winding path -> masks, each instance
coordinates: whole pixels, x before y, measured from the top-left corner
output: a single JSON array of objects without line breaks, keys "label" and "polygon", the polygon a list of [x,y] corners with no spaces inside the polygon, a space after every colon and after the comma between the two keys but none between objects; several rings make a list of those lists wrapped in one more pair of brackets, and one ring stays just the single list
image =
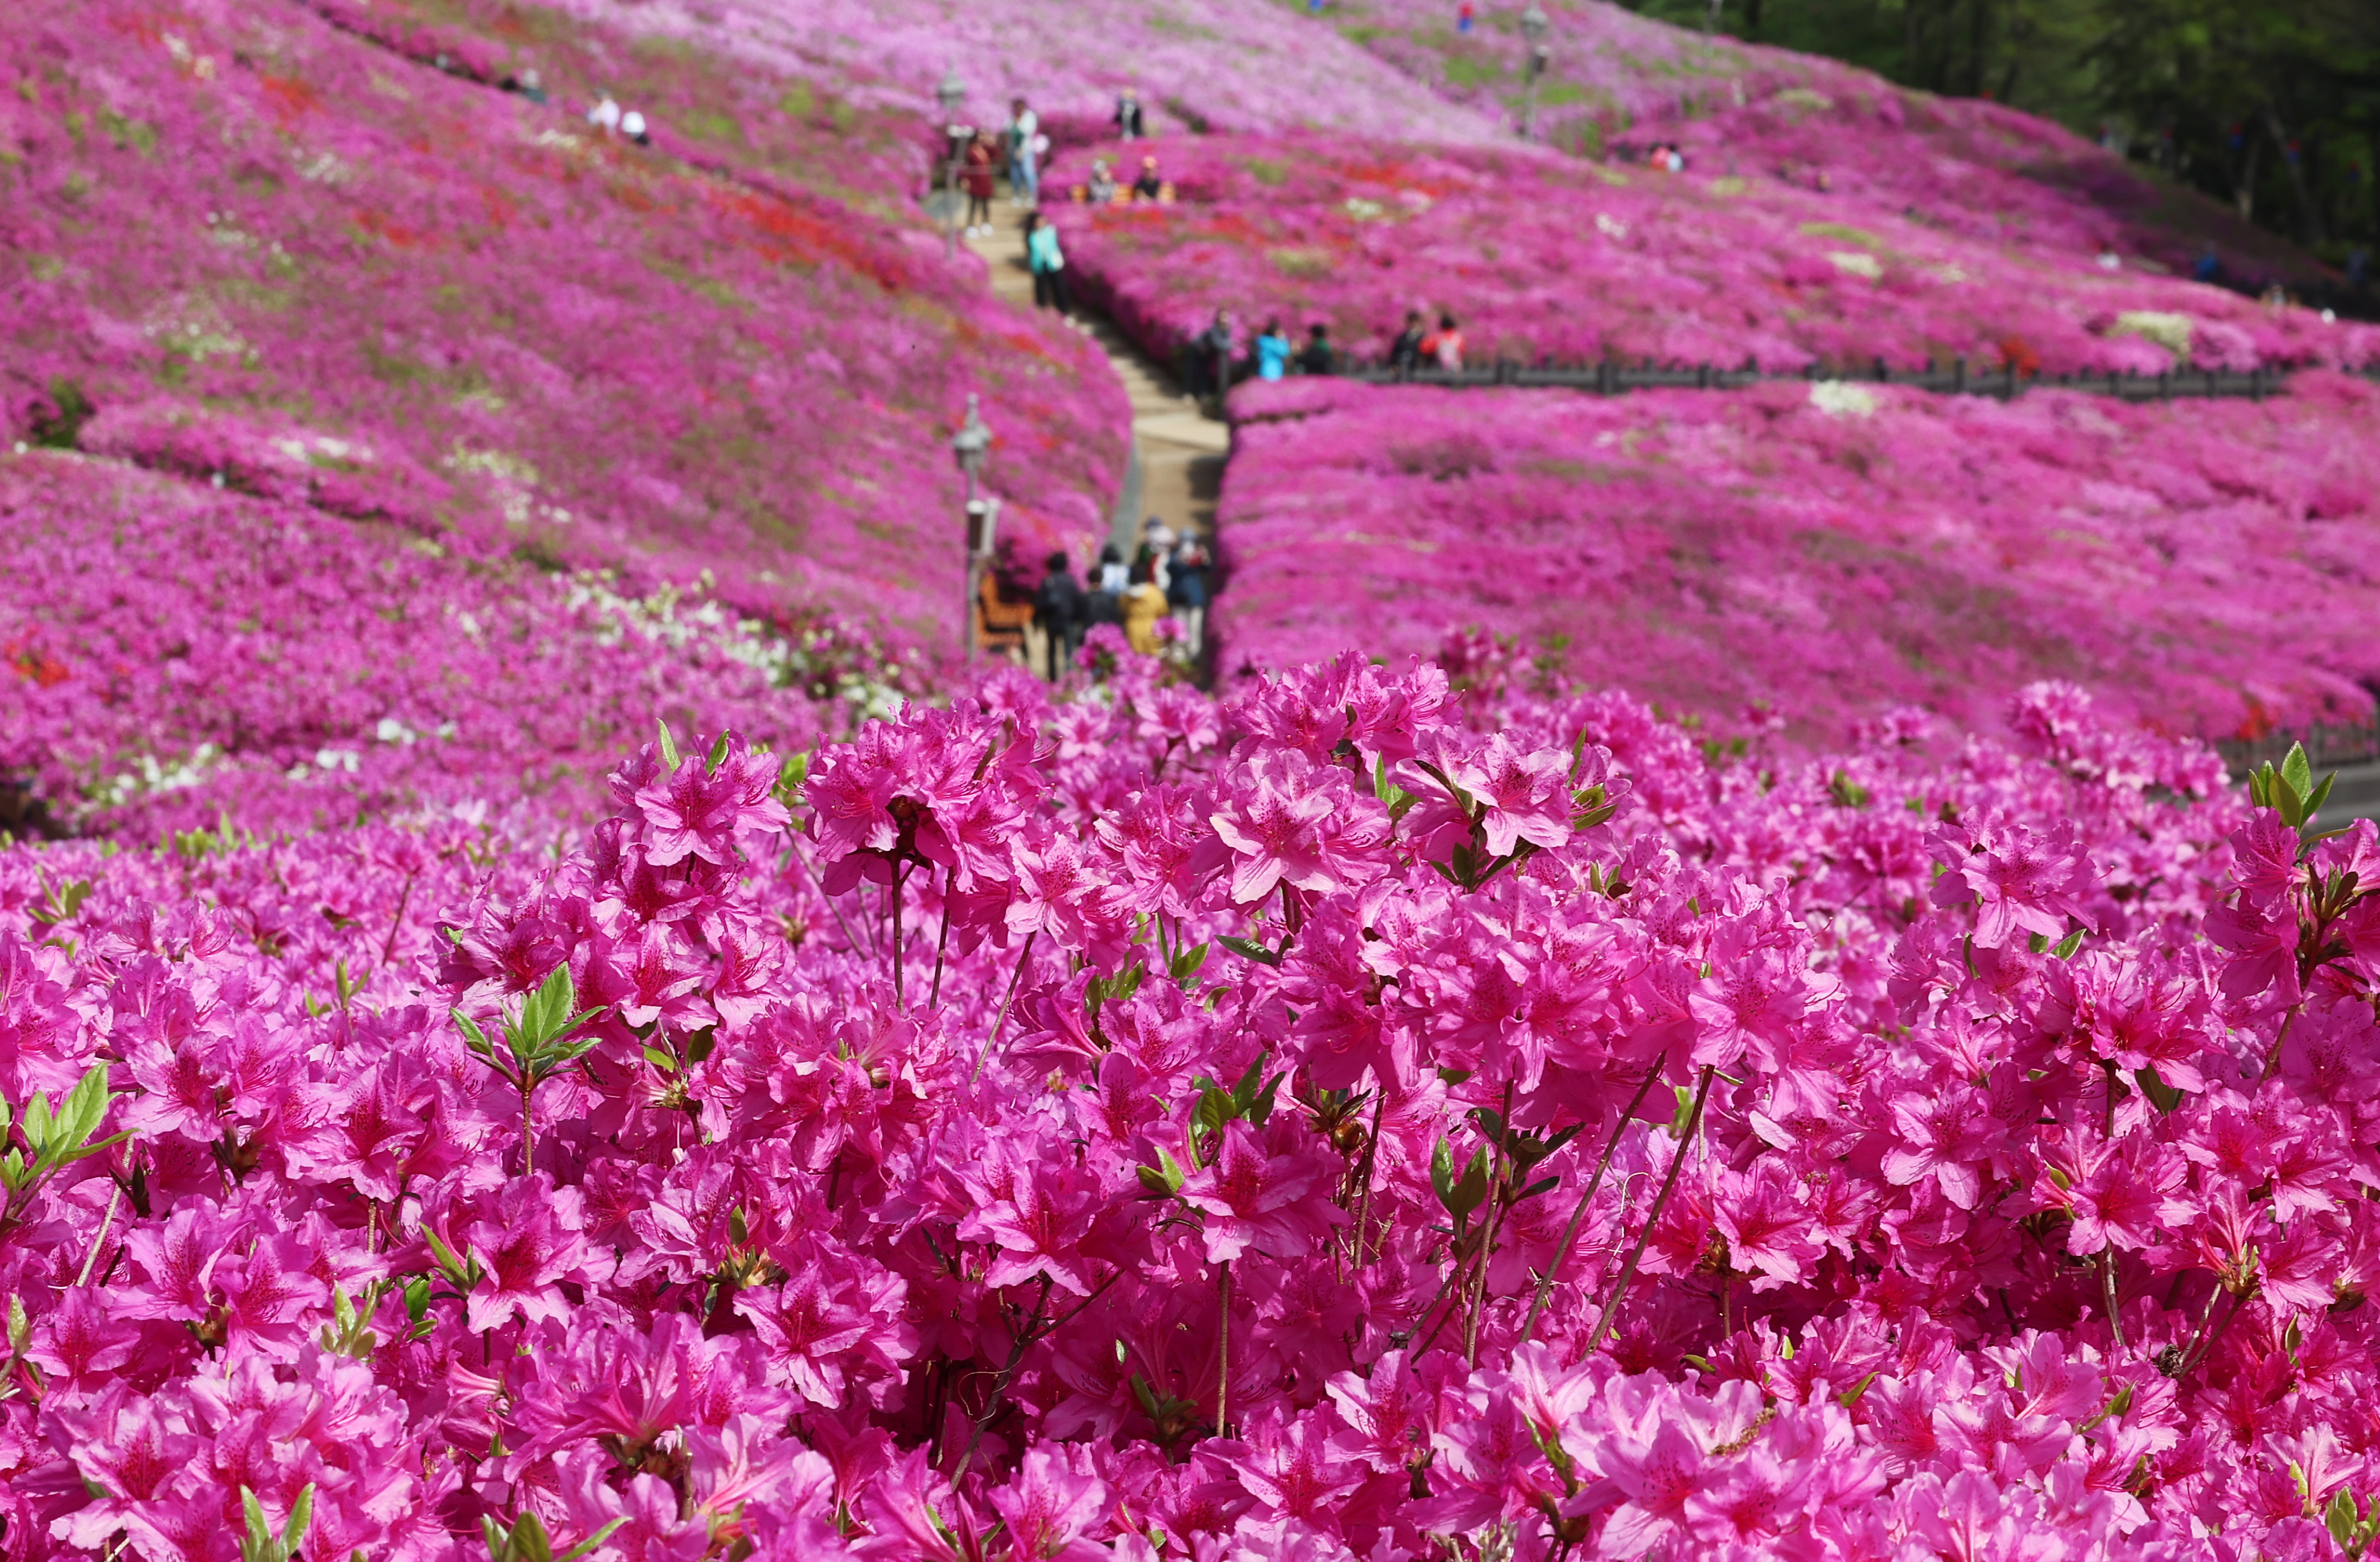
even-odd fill
[{"label": "winding path", "polygon": [[[1201,413],[1180,391],[1172,375],[1102,317],[1078,310],[1074,323],[1099,346],[1130,398],[1133,415],[1133,453],[1112,520],[1111,538],[1128,557],[1139,540],[1144,518],[1160,518],[1179,530],[1187,525],[1213,545],[1215,509],[1231,438],[1227,424]],[[991,237],[968,238],[969,248],[986,262],[995,294],[1029,310],[1033,292],[1018,216],[1003,204],[997,230]]]}]

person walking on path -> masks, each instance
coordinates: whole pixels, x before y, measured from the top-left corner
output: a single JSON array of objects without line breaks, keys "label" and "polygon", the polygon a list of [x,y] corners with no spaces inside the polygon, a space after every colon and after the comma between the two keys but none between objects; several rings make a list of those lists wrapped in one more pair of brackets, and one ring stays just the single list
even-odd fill
[{"label": "person walking on path", "polygon": [[1005,132],[1012,203],[1027,207],[1038,204],[1038,146],[1039,136],[1038,117],[1021,95],[1012,101],[1012,116]]},{"label": "person walking on path", "polygon": [[1285,376],[1292,348],[1277,318],[1269,321],[1261,333],[1255,340],[1254,348],[1257,376],[1263,381],[1279,381]]},{"label": "person walking on path", "polygon": [[978,131],[968,143],[960,179],[968,199],[966,228],[969,237],[990,237],[993,231],[990,203],[993,195],[995,152],[992,137],[989,131]]},{"label": "person walking on path", "polygon": [[1179,540],[1169,561],[1166,595],[1183,627],[1185,650],[1194,662],[1202,654],[1205,618],[1209,597],[1208,579],[1211,561],[1203,543],[1193,533],[1184,533]]},{"label": "person walking on path", "polygon": [[1128,584],[1128,573],[1120,550],[1113,542],[1102,545],[1099,560],[1099,572],[1095,591],[1120,596]]},{"label": "person walking on path", "polygon": [[1120,92],[1116,110],[1111,120],[1116,127],[1119,140],[1127,142],[1144,138],[1146,133],[1143,111],[1135,88],[1127,86]]},{"label": "person walking on path", "polygon": [[1144,564],[1132,571],[1131,583],[1123,597],[1124,630],[1128,643],[1135,652],[1149,655],[1157,654],[1160,647],[1156,628],[1157,621],[1167,615],[1168,604],[1165,593],[1154,584],[1152,568]]},{"label": "person walking on path", "polygon": [[1088,612],[1086,595],[1073,575],[1067,555],[1061,550],[1048,555],[1046,577],[1036,589],[1034,600],[1036,621],[1045,636],[1045,656],[1050,682],[1058,682],[1080,644]]},{"label": "person walking on path", "polygon": [[1421,312],[1415,310],[1407,311],[1402,330],[1390,347],[1389,360],[1390,369],[1401,373],[1411,373],[1424,365],[1426,334]]},{"label": "person walking on path", "polygon": [[1317,323],[1310,326],[1309,340],[1297,355],[1296,365],[1301,373],[1311,375],[1329,375],[1336,372],[1336,353],[1329,339],[1327,324]]},{"label": "person walking on path", "polygon": [[1145,521],[1142,542],[1135,555],[1132,567],[1136,570],[1146,567],[1153,582],[1162,591],[1167,587],[1170,555],[1177,540],[1177,534],[1160,518],[1151,517]]},{"label": "person walking on path", "polygon": [[1036,308],[1055,308],[1062,316],[1071,312],[1071,299],[1057,232],[1037,211],[1027,213],[1025,221],[1027,265],[1033,279]]},{"label": "person walking on path", "polygon": [[1190,351],[1190,375],[1193,395],[1199,399],[1220,401],[1230,389],[1233,335],[1229,312],[1219,308],[1209,327],[1192,341]]}]

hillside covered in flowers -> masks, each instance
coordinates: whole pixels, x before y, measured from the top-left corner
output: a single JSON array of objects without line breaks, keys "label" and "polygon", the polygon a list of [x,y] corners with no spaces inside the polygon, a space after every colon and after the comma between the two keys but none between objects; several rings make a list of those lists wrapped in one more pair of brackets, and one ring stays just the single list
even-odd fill
[{"label": "hillside covered in flowers", "polygon": [[[1502,90],[1402,0],[1318,17],[1275,0],[791,6],[773,0],[27,0],[0,20],[0,1562],[2333,1562],[2380,1535],[2380,831],[2339,818],[2301,751],[2240,783],[2199,739],[2370,711],[2375,409],[2359,327],[2240,300],[2135,265],[2190,223],[2003,148],[2070,137],[1913,99],[1822,192],[1776,165],[1662,176],[1602,155],[1636,131],[1852,111],[1859,85],[1564,3],[1618,45],[1562,68],[1555,147],[1511,148]],[[1479,351],[1755,355],[1774,365],[1958,351],[2125,367],[2251,361],[2299,371],[2269,400],[2143,406],[2035,388],[2006,403],[1843,381],[1615,398],[1307,378],[1234,392],[1210,667],[1096,627],[1054,677],[952,653],[962,556],[950,434],[975,395],[996,433],[984,477],[1024,557],[1105,540],[1130,438],[1124,391],[1090,336],[1004,303],[918,216],[932,79],[958,66],[976,117],[1029,89],[1080,159],[1116,90],[1140,87],[1179,201],[1061,217],[1083,290],[1164,350],[1220,305],[1362,333],[1411,307],[1462,309]],[[1927,157],[1964,166],[1932,222],[1897,213]],[[642,142],[589,122],[604,100],[649,116]]]},{"label": "hillside covered in flowers", "polygon": [[1673,709],[1728,716],[1759,706],[1821,748],[1892,705],[1924,706],[1981,731],[1998,725],[2000,690],[2052,675],[2090,685],[2122,719],[2214,739],[2364,717],[2380,677],[2380,615],[2367,562],[2380,535],[2380,392],[2358,378],[2306,373],[2286,399],[2132,407],[2068,392],[2035,390],[2012,402],[1838,383],[1597,398],[1561,393],[1372,386],[1318,378],[1243,387],[1221,525],[1232,581],[1217,626],[1232,657],[1288,667],[1352,641],[1388,654],[1428,654],[1450,623],[1484,625],[1550,647],[1570,675],[1622,686]]},{"label": "hillside covered in flowers", "polygon": [[1002,310],[917,227],[774,177],[772,165],[881,157],[880,140],[770,104],[754,111],[759,153],[686,160],[596,132],[574,108],[622,81],[574,78],[569,55],[544,59],[557,101],[539,104],[380,46],[297,5],[35,4],[14,8],[0,39],[15,91],[0,109],[12,306],[0,323],[6,421],[48,441],[413,529],[505,537],[570,562],[685,580],[706,569],[743,607],[866,612],[901,639],[939,638],[961,573],[955,526],[922,530],[959,504],[944,442],[970,391],[997,401],[1016,495],[1004,522],[1030,543],[1077,546],[1101,526],[1123,462],[1122,394],[1078,336]]}]

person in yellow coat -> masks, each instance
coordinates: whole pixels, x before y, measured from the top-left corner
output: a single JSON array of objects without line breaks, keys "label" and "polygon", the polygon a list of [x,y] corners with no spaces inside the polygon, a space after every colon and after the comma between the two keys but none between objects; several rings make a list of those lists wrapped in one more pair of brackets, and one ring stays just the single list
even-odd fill
[{"label": "person in yellow coat", "polygon": [[1169,607],[1165,592],[1154,583],[1152,567],[1145,562],[1133,567],[1130,585],[1123,597],[1124,631],[1132,650],[1144,654],[1156,654],[1160,649],[1156,628],[1159,619],[1168,615]]}]

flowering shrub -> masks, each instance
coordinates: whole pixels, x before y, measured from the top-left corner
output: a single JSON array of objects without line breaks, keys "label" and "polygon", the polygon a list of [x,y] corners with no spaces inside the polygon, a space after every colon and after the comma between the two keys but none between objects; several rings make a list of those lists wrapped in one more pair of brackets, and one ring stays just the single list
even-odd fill
[{"label": "flowering shrub", "polygon": [[551,829],[609,806],[603,780],[618,750],[662,717],[690,730],[734,725],[758,740],[806,748],[917,677],[906,660],[889,666],[847,628],[828,620],[766,623],[741,618],[697,582],[637,593],[602,572],[560,569],[552,560],[358,527],[293,502],[272,502],[73,457],[0,457],[0,517],[6,517],[10,567],[0,579],[0,783],[15,784],[14,808],[41,806],[51,824],[152,839],[160,828],[233,824],[257,833],[457,806]]},{"label": "flowering shrub", "polygon": [[[1656,142],[1681,148],[1702,173],[1768,177],[1827,192],[1840,205],[1913,214],[1928,224],[1986,241],[2010,238],[2082,256],[2112,243],[2133,262],[2186,270],[2207,241],[2217,242],[2228,264],[2252,276],[2308,280],[2319,272],[2310,257],[2206,200],[2155,182],[2058,125],[1985,100],[1949,98],[1898,88],[1874,74],[1833,60],[1707,35],[1638,16],[1606,0],[1551,0],[1546,71],[1536,95],[1539,139],[1586,155],[1639,156]],[[1514,8],[1484,6],[1473,32],[1456,31],[1453,8],[1433,0],[1336,0],[1329,14],[1346,34],[1446,96],[1519,124],[1526,53]]]},{"label": "flowering shrub", "polygon": [[1174,145],[1183,130],[1269,130],[1312,124],[1438,142],[1481,142],[1500,137],[1493,119],[1448,102],[1427,86],[1275,0],[1172,0],[1160,11],[1055,0],[999,0],[955,7],[927,0],[813,0],[795,6],[762,0],[665,1],[624,11],[607,0],[556,0],[558,11],[734,55],[778,75],[816,82],[860,106],[899,115],[938,116],[935,86],[954,68],[966,90],[958,115],[976,125],[1004,125],[1012,97],[1025,94],[1062,136],[1107,125],[1120,89],[1136,88],[1148,128]]},{"label": "flowering shrub", "polygon": [[[1124,461],[1128,409],[1111,374],[1078,334],[1037,324],[987,295],[977,266],[949,267],[928,233],[785,187],[736,182],[589,130],[580,115],[428,70],[297,7],[33,1],[0,25],[0,64],[17,87],[0,111],[7,238],[0,419],[13,439],[90,440],[86,447],[410,525],[530,540],[571,564],[618,567],[636,591],[705,569],[747,611],[838,609],[868,617],[896,641],[947,637],[962,580],[959,481],[946,442],[976,390],[998,437],[989,480],[1010,499],[1002,527],[1026,544],[1076,546],[1099,533]],[[809,130],[820,158],[837,143],[829,130]]]},{"label": "flowering shrub", "polygon": [[1852,723],[1896,704],[1924,704],[1977,728],[1995,722],[1998,689],[2047,674],[2082,681],[2125,715],[2209,738],[2258,737],[2278,723],[2364,717],[2380,677],[2366,565],[2374,536],[2375,392],[2359,380],[2307,373],[2287,398],[2155,407],[2037,390],[2010,403],[1843,384],[1598,398],[1564,393],[1376,387],[1322,379],[1242,387],[1219,528],[1230,582],[1214,619],[1226,662],[1289,666],[1351,641],[1396,654],[1428,652],[1450,625],[1469,623],[1565,650],[1570,671],[1714,716],[1762,704],[1794,720],[1801,739],[1828,746]]},{"label": "flowering shrub", "polygon": [[1450,669],[1317,664],[1216,705],[1098,633],[1106,686],[1059,704],[1013,671],[785,766],[737,740],[648,746],[613,776],[614,814],[556,860],[449,826],[103,855],[81,844],[0,852],[1,1089],[12,1109],[0,1275],[8,1301],[0,1490],[9,1555],[704,1557],[1408,1556],[1458,1555],[2247,1557],[2360,1550],[2370,1531],[2374,1114],[2367,826],[2301,840],[2313,780],[2293,762],[2242,804],[2206,751],[2122,734],[2063,685],[2021,694],[2005,744],[1971,740],[1942,763],[1905,714],[1821,763],[1734,762],[1616,695],[1533,697],[1491,647],[1450,646]]},{"label": "flowering shrub", "polygon": [[[1767,179],[1592,165],[1526,150],[1427,149],[1321,133],[1206,138],[1169,153],[1166,168],[1184,198],[1172,206],[1060,207],[1056,217],[1086,289],[1151,350],[1169,355],[1227,306],[1251,329],[1274,315],[1293,330],[1326,322],[1342,348],[1378,361],[1410,308],[1458,316],[1474,362],[1651,359],[1792,371],[1812,364],[1918,367],[1964,355],[1980,367],[2014,361],[2026,372],[2138,371],[2311,363],[2360,368],[2380,359],[2380,331],[2292,308],[2277,315],[2218,287],[2098,267],[2089,253],[2053,243],[1979,238],[1866,202],[1843,202]],[[1093,148],[1060,159],[1051,181],[1078,180]]]}]

